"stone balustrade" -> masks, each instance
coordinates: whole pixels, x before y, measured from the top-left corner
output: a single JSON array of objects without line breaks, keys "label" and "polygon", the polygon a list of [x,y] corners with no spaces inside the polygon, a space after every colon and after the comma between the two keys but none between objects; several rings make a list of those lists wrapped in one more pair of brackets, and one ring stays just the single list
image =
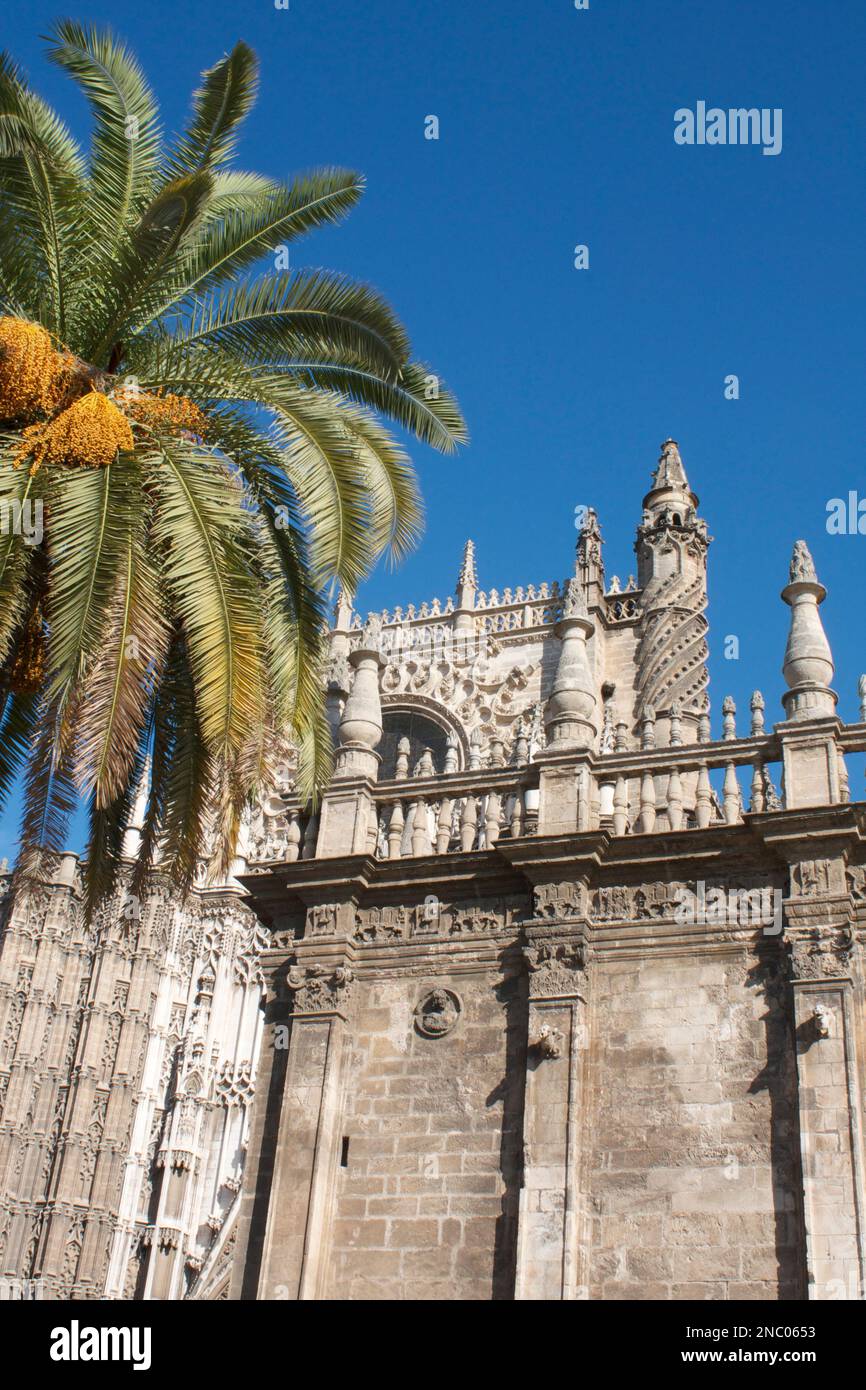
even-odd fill
[{"label": "stone balustrade", "polygon": [[[710,743],[612,750],[604,754],[588,751],[573,760],[579,802],[575,830],[605,829],[614,835],[660,835],[741,823],[745,814],[774,813],[785,809],[782,769],[784,753],[782,736],[776,731],[732,738],[729,722],[723,739]],[[502,745],[479,751],[476,765],[464,770],[437,768],[428,749],[411,770],[406,763],[398,764],[398,775],[372,786],[373,814],[367,848],[379,858],[391,859],[492,849],[501,840],[534,836],[544,815],[543,754],[537,762],[506,760]],[[279,826],[250,847],[250,863],[292,862],[316,857],[319,816],[287,795],[278,816]],[[836,798],[841,805],[852,799],[846,756],[866,751],[866,723],[841,726],[837,741]]]}]

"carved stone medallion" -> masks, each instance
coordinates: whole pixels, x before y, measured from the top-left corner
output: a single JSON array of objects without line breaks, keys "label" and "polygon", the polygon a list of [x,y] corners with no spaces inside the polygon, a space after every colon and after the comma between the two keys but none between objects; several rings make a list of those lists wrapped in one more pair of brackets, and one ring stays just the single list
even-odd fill
[{"label": "carved stone medallion", "polygon": [[439,1038],[444,1036],[454,1028],[462,1012],[462,1002],[456,993],[446,988],[438,987],[424,996],[416,1008],[414,1014],[415,1027],[421,1035],[430,1038]]}]

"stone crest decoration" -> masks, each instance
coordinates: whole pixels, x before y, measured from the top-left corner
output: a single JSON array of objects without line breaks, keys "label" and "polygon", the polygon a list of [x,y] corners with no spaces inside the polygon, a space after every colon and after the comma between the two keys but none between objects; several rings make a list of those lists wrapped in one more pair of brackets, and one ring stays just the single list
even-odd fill
[{"label": "stone crest decoration", "polygon": [[294,995],[294,1012],[329,1012],[341,1008],[347,1001],[348,993],[354,978],[354,973],[349,966],[328,967],[322,964],[306,966],[295,964],[288,970],[287,985]]},{"label": "stone crest decoration", "polygon": [[462,1002],[454,991],[438,986],[424,996],[414,1011],[414,1021],[416,1030],[423,1036],[429,1038],[441,1038],[453,1030],[463,1010]]},{"label": "stone crest decoration", "polygon": [[525,949],[524,953],[529,973],[529,991],[531,999],[576,996],[581,975],[586,966],[586,949],[582,943],[567,941],[537,941]]}]

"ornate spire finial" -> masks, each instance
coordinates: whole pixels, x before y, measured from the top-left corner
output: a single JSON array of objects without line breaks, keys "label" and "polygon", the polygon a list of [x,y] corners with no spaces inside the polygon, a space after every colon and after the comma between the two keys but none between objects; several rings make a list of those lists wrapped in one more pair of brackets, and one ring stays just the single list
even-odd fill
[{"label": "ornate spire finial", "polygon": [[562,612],[563,618],[580,617],[588,617],[588,611],[584,586],[580,579],[574,577],[568,581],[563,601],[563,608]]},{"label": "ornate spire finial", "polygon": [[653,488],[667,487],[678,487],[687,490],[689,486],[677,442],[669,438],[662,443],[659,461],[653,477]]},{"label": "ornate spire finial", "polygon": [[814,563],[805,541],[799,540],[794,543],[789,573],[789,582],[782,592],[782,598],[791,607],[791,623],[783,665],[783,674],[789,688],[782,697],[788,720],[800,720],[834,715],[837,697],[830,687],[834,667],[831,650],[824,631],[818,607],[826,597],[826,590],[817,577]]},{"label": "ornate spire finial", "polygon": [[458,580],[458,588],[467,585],[477,589],[477,577],[475,559],[475,548],[472,540],[468,539],[465,544]]},{"label": "ornate spire finial", "polygon": [[814,562],[805,541],[797,540],[794,544],[789,573],[789,582],[793,583],[800,581],[818,582]]},{"label": "ornate spire finial", "polygon": [[351,592],[341,585],[337,592],[334,614],[334,629],[345,630],[351,628],[353,599]]}]

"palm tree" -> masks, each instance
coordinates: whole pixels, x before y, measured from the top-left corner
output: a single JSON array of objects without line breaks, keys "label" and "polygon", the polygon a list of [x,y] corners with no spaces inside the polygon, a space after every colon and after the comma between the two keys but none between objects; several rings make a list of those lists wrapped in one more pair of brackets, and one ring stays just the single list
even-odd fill
[{"label": "palm tree", "polygon": [[[422,510],[412,465],[381,416],[445,453],[467,438],[458,405],[428,367],[412,359],[408,335],[380,294],[331,271],[280,271],[288,245],[310,230],[343,217],[360,198],[364,182],[356,173],[325,167],[284,184],[232,167],[239,127],[256,98],[258,63],[243,43],[204,74],[184,133],[165,149],[155,99],[133,55],[110,34],[63,21],[54,25],[48,57],[78,83],[90,107],[94,131],[88,157],[7,56],[0,57],[0,744],[0,806],[26,768],[18,875],[31,881],[44,854],[62,849],[70,813],[82,795],[87,801],[86,897],[90,910],[106,900],[117,880],[123,836],[145,768],[149,791],[136,884],[156,859],[181,889],[189,885],[215,810],[219,858],[227,863],[244,805],[266,774],[273,731],[288,731],[300,752],[300,787],[309,794],[328,777],[330,752],[321,698],[325,590],[336,581],[353,591],[383,551],[398,560],[418,537]],[[21,516],[42,518],[28,535]]]}]

